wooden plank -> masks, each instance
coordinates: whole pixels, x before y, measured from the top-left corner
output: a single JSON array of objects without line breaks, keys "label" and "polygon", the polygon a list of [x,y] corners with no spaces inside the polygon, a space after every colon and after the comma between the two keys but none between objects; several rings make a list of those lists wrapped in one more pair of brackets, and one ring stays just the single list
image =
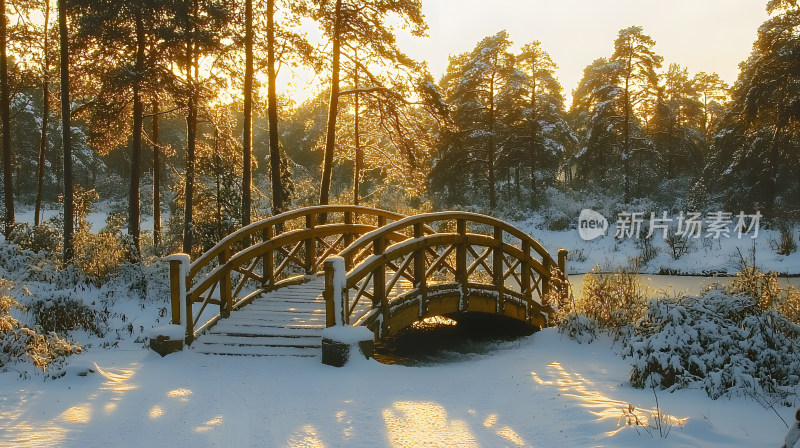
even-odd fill
[{"label": "wooden plank", "polygon": [[287,356],[298,357],[316,357],[320,356],[321,348],[315,348],[280,347],[252,346],[229,346],[216,344],[198,347],[194,350],[200,353],[211,355],[227,355],[250,356],[279,356],[283,357]]},{"label": "wooden plank", "polygon": [[285,347],[321,347],[321,337],[299,337],[293,338],[289,337],[271,336],[267,337],[261,336],[257,337],[235,336],[215,334],[205,334],[202,339],[198,339],[197,343],[205,345],[216,344],[246,346],[262,346]]},{"label": "wooden plank", "polygon": [[495,298],[479,296],[472,295],[469,300],[468,309],[469,312],[480,312],[484,313],[497,314],[497,301]]}]

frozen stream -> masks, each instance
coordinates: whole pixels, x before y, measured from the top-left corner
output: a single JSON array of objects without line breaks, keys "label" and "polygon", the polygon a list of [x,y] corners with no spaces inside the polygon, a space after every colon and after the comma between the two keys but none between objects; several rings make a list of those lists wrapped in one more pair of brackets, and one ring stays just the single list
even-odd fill
[{"label": "frozen stream", "polygon": [[[701,293],[711,285],[718,283],[722,284],[726,284],[732,281],[735,277],[680,276],[639,274],[643,285],[648,287],[656,294],[660,295],[663,290],[669,295],[673,296],[681,294],[686,295],[696,295]],[[569,276],[570,281],[576,294],[582,293],[583,289],[583,282],[585,274],[574,274]],[[800,277],[779,277],[779,281],[782,287],[790,284],[800,290]]]}]

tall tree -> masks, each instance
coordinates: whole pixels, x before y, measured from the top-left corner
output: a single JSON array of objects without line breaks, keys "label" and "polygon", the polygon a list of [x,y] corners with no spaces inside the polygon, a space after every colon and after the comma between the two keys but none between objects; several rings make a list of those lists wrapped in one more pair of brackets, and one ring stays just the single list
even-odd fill
[{"label": "tall tree", "polygon": [[14,204],[12,175],[13,171],[13,157],[11,151],[11,122],[10,97],[8,73],[7,42],[7,25],[6,4],[5,0],[0,0],[0,36],[0,120],[2,125],[3,173],[4,200],[5,208],[5,223],[4,232],[7,238],[14,226]]},{"label": "tall tree", "polygon": [[711,158],[704,174],[704,186],[722,196],[729,206],[738,209],[758,209],[766,216],[800,216],[800,175],[800,110],[800,82],[797,75],[800,71],[800,8],[795,0],[771,0],[767,3],[768,19],[760,28],[749,59],[740,65],[741,71],[732,91],[731,102],[715,139]]},{"label": "tall tree", "polygon": [[[251,216],[251,195],[252,173],[251,165],[252,143],[252,119],[254,64],[253,57],[253,0],[245,0],[245,62],[244,99],[243,149],[242,201],[241,210],[241,222],[243,227],[249,225]],[[271,14],[274,0],[268,0],[268,11],[270,26],[272,21]]]},{"label": "tall tree", "polygon": [[58,12],[60,51],[60,81],[62,129],[63,163],[64,176],[63,205],[64,209],[63,232],[63,258],[65,263],[71,262],[74,256],[73,239],[74,234],[73,223],[74,210],[73,203],[72,151],[70,138],[71,134],[70,107],[69,80],[69,38],[65,0],[58,0],[57,8]]},{"label": "tall tree", "polygon": [[99,122],[94,125],[96,134],[107,135],[109,130],[102,127],[108,120],[127,121],[129,115],[132,124],[129,132],[119,132],[115,138],[105,139],[105,152],[113,149],[114,144],[130,137],[130,157],[128,211],[128,232],[138,253],[140,249],[141,195],[141,174],[144,127],[144,103],[147,92],[147,79],[155,76],[154,70],[155,58],[147,55],[147,48],[154,52],[156,47],[150,43],[158,38],[157,33],[165,27],[167,13],[171,12],[169,3],[159,0],[145,0],[117,5],[107,0],[73,0],[81,13],[78,38],[85,40],[83,46],[93,53],[100,48],[114,49],[99,60],[95,60],[92,64],[102,86],[98,99],[91,106]]},{"label": "tall tree", "polygon": [[[383,64],[412,67],[415,63],[397,47],[394,28],[388,24],[390,17],[404,28],[408,28],[413,35],[423,36],[427,28],[422,13],[421,1],[417,0],[404,0],[388,2],[376,0],[355,1],[351,0],[312,0],[316,8],[311,13],[321,24],[324,31],[331,40],[331,93],[329,103],[319,200],[320,205],[329,203],[330,189],[336,140],[336,130],[341,92],[340,83],[341,60],[343,51],[348,51],[351,55],[356,47],[382,58]],[[385,88],[383,85],[374,88]]]},{"label": "tall tree", "polygon": [[730,86],[720,78],[717,73],[708,74],[704,72],[699,72],[693,79],[693,84],[699,95],[703,106],[703,128],[707,141],[710,145],[711,138],[713,131],[729,100],[730,96],[729,92]]},{"label": "tall tree", "polygon": [[436,172],[453,168],[462,174],[466,169],[474,176],[474,180],[486,184],[490,210],[494,209],[497,203],[496,184],[496,153],[498,144],[508,136],[499,124],[498,96],[514,73],[514,58],[509,50],[512,44],[504,30],[494,35],[485,38],[469,53],[452,57],[447,71],[441,82],[446,102],[453,106],[452,117],[456,127],[456,135],[451,135],[443,141],[442,155],[433,168]]},{"label": "tall tree", "polygon": [[641,151],[646,149],[646,145],[638,144],[634,147],[634,140],[640,140],[633,130],[637,125],[636,109],[643,110],[648,100],[653,100],[659,81],[657,71],[661,66],[663,58],[652,52],[656,42],[649,36],[643,33],[642,26],[633,26],[620,31],[615,42],[615,51],[611,58],[612,63],[617,61],[620,71],[623,113],[622,130],[623,146],[624,152],[622,158],[624,173],[624,199],[627,204],[630,198],[630,165],[635,151]]},{"label": "tall tree", "polygon": [[50,47],[49,43],[50,25],[50,0],[44,0],[43,5],[44,9],[42,65],[42,118],[39,151],[37,171],[37,190],[35,206],[35,213],[34,224],[38,227],[41,223],[41,214],[45,167],[48,144],[48,135],[47,131],[50,112],[50,95],[49,91],[50,69]]},{"label": "tall tree", "polygon": [[274,0],[267,0],[267,66],[268,88],[268,116],[269,138],[270,170],[270,175],[272,191],[272,214],[278,214],[284,211],[285,206],[284,201],[289,199],[284,197],[284,190],[281,175],[281,156],[278,125],[278,109],[276,87],[276,62],[277,58],[275,45],[276,41],[275,6]]},{"label": "tall tree", "polygon": [[583,182],[599,179],[601,186],[612,187],[619,185],[616,180],[618,172],[623,151],[623,142],[621,128],[623,117],[622,112],[619,64],[602,57],[585,68],[583,76],[573,94],[572,106],[569,113],[573,128],[579,136],[579,149],[571,158],[577,169],[576,175]]},{"label": "tall tree", "polygon": [[554,179],[558,167],[566,152],[566,147],[577,144],[577,139],[567,122],[562,88],[555,74],[557,66],[538,40],[523,46],[516,60],[516,67],[523,74],[521,87],[524,103],[517,107],[511,106],[510,114],[518,113],[516,118],[521,120],[518,124],[523,127],[517,131],[527,142],[527,154],[523,157],[515,157],[520,162],[527,157],[530,170],[530,199],[532,208],[536,206],[537,178]]}]

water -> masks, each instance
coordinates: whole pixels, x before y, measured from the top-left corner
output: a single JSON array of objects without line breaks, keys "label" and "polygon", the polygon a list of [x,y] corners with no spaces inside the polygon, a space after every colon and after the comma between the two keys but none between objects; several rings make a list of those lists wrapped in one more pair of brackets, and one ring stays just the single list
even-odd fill
[{"label": "water", "polygon": [[[441,317],[428,319],[403,332],[388,342],[376,347],[375,359],[382,363],[418,366],[451,362],[462,362],[470,358],[502,348],[504,342],[511,341],[532,333],[530,329],[509,319],[486,315],[463,319],[459,322]],[[655,296],[699,295],[715,284],[726,285],[732,281],[734,277],[711,277],[689,276],[652,275],[640,274],[640,281]],[[581,294],[583,288],[584,274],[569,275],[574,294]],[[783,286],[791,285],[800,290],[800,277],[780,277],[779,282]]]}]

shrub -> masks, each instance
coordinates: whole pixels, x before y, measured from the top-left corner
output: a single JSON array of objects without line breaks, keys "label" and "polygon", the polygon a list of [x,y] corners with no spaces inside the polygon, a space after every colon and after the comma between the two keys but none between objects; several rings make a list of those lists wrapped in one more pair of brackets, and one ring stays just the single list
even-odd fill
[{"label": "shrub", "polygon": [[595,321],[600,328],[620,328],[631,324],[643,313],[648,293],[648,289],[641,284],[638,274],[632,270],[620,268],[615,273],[599,273],[599,267],[594,267],[584,278],[583,294],[575,303],[573,311],[581,314]]},{"label": "shrub", "polygon": [[633,335],[627,344],[625,356],[632,357],[631,381],[635,387],[658,387],[669,390],[690,387],[702,388],[714,399],[727,395],[769,396],[786,400],[799,392],[800,368],[800,328],[773,310],[763,311],[757,301],[744,294],[730,296],[720,289],[714,289],[699,297],[654,299],[649,301],[645,315],[636,323]]},{"label": "shrub", "polygon": [[47,332],[66,332],[79,329],[91,332],[101,337],[105,335],[106,318],[100,313],[85,304],[81,300],[67,296],[59,296],[33,302],[29,310],[33,317],[34,323]]},{"label": "shrub", "polygon": [[130,258],[131,254],[130,249],[119,236],[105,232],[94,234],[85,229],[76,233],[74,242],[75,254],[73,262],[76,267],[98,282],[103,280],[109,275],[116,272],[122,264]]},{"label": "shrub", "polygon": [[789,255],[797,250],[797,244],[794,237],[794,229],[788,224],[783,224],[779,226],[780,236],[778,240],[770,239],[770,245],[773,250],[775,250],[778,255]]},{"label": "shrub", "polygon": [[10,312],[12,308],[22,308],[19,303],[7,296],[0,296],[0,369],[5,370],[6,366],[15,362],[26,360],[30,361],[35,366],[43,371],[47,371],[52,365],[61,363],[67,356],[81,352],[81,348],[64,339],[60,338],[53,332],[44,332],[37,328],[30,328],[21,323],[11,316]]},{"label": "shrub", "polygon": [[43,251],[49,254],[54,254],[58,252],[61,241],[61,234],[54,226],[49,223],[44,223],[38,226],[32,227],[24,223],[17,223],[9,236],[9,241],[17,245],[23,250],[29,250],[38,253]]}]

